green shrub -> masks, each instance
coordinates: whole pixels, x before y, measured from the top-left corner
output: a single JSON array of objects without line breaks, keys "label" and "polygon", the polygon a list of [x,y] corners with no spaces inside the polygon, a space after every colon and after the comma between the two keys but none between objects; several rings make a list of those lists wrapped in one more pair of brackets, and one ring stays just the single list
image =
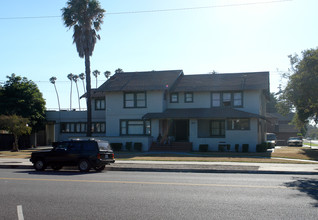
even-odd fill
[{"label": "green shrub", "polygon": [[120,151],[122,148],[123,144],[121,143],[111,143],[111,146],[114,151]]},{"label": "green shrub", "polygon": [[248,152],[249,148],[249,144],[243,144],[242,147],[242,152]]},{"label": "green shrub", "polygon": [[228,144],[225,146],[227,147],[227,151],[230,151],[231,147],[231,146],[232,145]]},{"label": "green shrub", "polygon": [[235,151],[238,152],[239,152],[239,144],[235,144]]},{"label": "green shrub", "polygon": [[218,147],[218,151],[223,152],[225,151],[225,145],[219,145]]},{"label": "green shrub", "polygon": [[134,150],[137,151],[142,151],[142,143],[134,143]]},{"label": "green shrub", "polygon": [[129,151],[133,150],[132,149],[132,142],[126,142],[126,149]]},{"label": "green shrub", "polygon": [[199,151],[202,152],[207,152],[208,150],[208,144],[200,144],[199,147]]},{"label": "green shrub", "polygon": [[261,144],[257,144],[256,147],[256,152],[266,152],[270,144],[265,142]]}]

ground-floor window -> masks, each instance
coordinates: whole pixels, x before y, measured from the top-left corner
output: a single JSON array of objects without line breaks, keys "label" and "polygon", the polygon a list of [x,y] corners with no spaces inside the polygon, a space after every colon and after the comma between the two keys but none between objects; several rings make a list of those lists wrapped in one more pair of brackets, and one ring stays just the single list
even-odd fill
[{"label": "ground-floor window", "polygon": [[250,120],[248,119],[228,119],[227,122],[227,129],[230,130],[249,130],[250,128]]},{"label": "ground-floor window", "polygon": [[120,123],[120,134],[123,135],[150,135],[151,133],[151,125],[149,120],[121,120]]},{"label": "ground-floor window", "polygon": [[[81,122],[62,122],[60,128],[61,133],[86,133],[87,127],[87,123]],[[91,128],[93,133],[105,133],[106,131],[106,126],[105,122],[92,122],[92,128]]]},{"label": "ground-floor window", "polygon": [[198,120],[198,137],[201,138],[224,138],[225,136],[225,120]]},{"label": "ground-floor window", "polygon": [[211,120],[210,125],[210,132],[212,133],[210,133],[212,137],[225,137],[225,121],[223,120]]}]

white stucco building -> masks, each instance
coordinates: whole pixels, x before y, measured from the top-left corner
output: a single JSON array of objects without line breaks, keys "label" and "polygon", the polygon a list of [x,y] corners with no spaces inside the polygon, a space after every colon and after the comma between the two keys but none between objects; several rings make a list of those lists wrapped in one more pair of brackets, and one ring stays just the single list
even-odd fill
[{"label": "white stucco building", "polygon": [[[266,106],[269,96],[269,72],[232,73],[226,74],[206,74],[184,75],[182,70],[174,70],[170,71],[128,72],[117,73],[97,89],[92,91],[92,107],[93,135],[107,140],[111,143],[121,143],[125,146],[127,142],[142,143],[142,150],[147,151],[151,149],[164,150],[168,144],[173,151],[173,146],[187,145],[194,151],[198,151],[201,144],[205,144],[210,151],[217,151],[220,144],[225,144],[233,151],[235,145],[239,145],[241,150],[243,144],[248,144],[251,152],[256,151],[256,145],[264,142],[266,130],[265,116]],[[47,111],[47,142],[55,141],[80,136],[85,136],[86,126],[86,112],[66,111],[53,112]]]}]

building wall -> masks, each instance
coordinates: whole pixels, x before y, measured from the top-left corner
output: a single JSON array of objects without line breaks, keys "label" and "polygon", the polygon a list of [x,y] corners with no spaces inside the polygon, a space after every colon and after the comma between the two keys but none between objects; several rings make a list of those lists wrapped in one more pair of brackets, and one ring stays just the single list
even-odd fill
[{"label": "building wall", "polygon": [[211,106],[211,92],[194,92],[193,95],[193,102],[191,103],[185,103],[184,98],[184,92],[178,92],[179,99],[178,103],[171,103],[170,100],[170,93],[167,97],[167,108],[175,109],[176,108],[210,108]]},{"label": "building wall", "polygon": [[124,92],[113,92],[106,94],[106,136],[120,136],[120,119],[135,119],[139,120],[147,113],[152,113],[163,112],[164,108],[163,95],[164,95],[163,91],[147,91],[146,95],[147,99],[147,108],[124,108]]},{"label": "building wall", "polygon": [[190,137],[189,135],[190,140],[193,144],[193,148],[194,152],[199,150],[199,145],[202,144],[208,144],[209,148],[208,147],[209,151],[216,151],[218,150],[218,146],[220,142],[224,142],[231,145],[231,150],[234,151],[235,144],[239,144],[240,146],[240,151],[242,148],[242,144],[249,144],[249,151],[251,152],[255,152],[256,150],[256,145],[259,143],[258,138],[258,120],[256,119],[251,119],[250,122],[250,130],[234,130],[236,131],[230,130],[225,129],[225,137],[223,138],[201,138],[199,137],[198,128],[198,120],[194,119],[191,119],[190,122]]}]

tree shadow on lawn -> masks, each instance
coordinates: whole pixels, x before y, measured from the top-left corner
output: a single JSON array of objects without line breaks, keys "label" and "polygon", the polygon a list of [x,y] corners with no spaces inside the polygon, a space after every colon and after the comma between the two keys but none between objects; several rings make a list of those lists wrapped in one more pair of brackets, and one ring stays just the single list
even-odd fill
[{"label": "tree shadow on lawn", "polygon": [[309,159],[310,157],[310,160],[318,161],[318,149],[308,148],[304,148],[300,150],[302,151],[301,154],[306,155]]},{"label": "tree shadow on lawn", "polygon": [[[301,192],[306,194],[316,201],[317,202],[311,204],[315,207],[318,207],[318,179],[310,178],[303,178],[295,177],[294,179],[295,181],[283,184],[286,186],[286,187],[295,189]],[[301,196],[300,194],[299,196]]]}]

